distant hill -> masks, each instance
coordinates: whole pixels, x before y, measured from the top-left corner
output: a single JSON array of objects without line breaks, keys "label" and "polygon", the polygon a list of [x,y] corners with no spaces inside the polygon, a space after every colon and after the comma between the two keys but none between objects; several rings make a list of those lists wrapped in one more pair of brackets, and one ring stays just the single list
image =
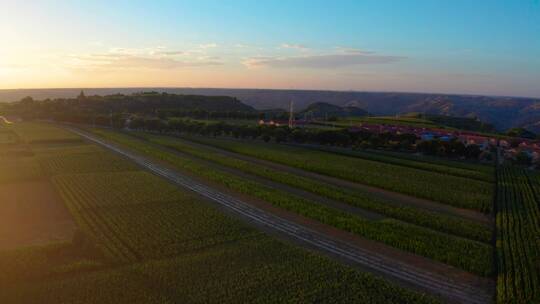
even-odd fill
[{"label": "distant hill", "polygon": [[[237,98],[244,103],[257,109],[273,109],[278,108],[287,109],[290,101],[294,101],[295,109],[301,111],[313,103],[322,102],[339,106],[352,106],[364,109],[374,115],[392,115],[413,112],[451,116],[476,118],[481,121],[493,124],[499,130],[505,130],[515,127],[524,127],[535,132],[540,132],[540,98],[497,97],[462,95],[407,93],[400,93],[337,91],[294,90],[240,89],[184,88],[152,88],[153,91],[193,95],[230,96]],[[18,100],[25,96],[31,96],[38,99],[60,97],[75,97],[81,89],[54,89],[52,90],[0,90],[0,101],[11,101]],[[84,89],[88,95],[98,94],[102,95],[118,93],[127,94],[151,89],[131,88],[119,88],[117,89]]]},{"label": "distant hill", "polygon": [[518,137],[522,138],[535,139],[536,137],[536,135],[532,132],[524,128],[513,128],[509,130],[508,130],[506,134],[513,137]]},{"label": "distant hill", "polygon": [[318,102],[310,105],[302,111],[297,113],[297,116],[302,117],[306,116],[315,118],[330,117],[339,117],[360,116],[364,116],[368,115],[368,112],[364,110],[354,106],[345,106],[343,107],[327,103],[322,102]]},{"label": "distant hill", "polygon": [[442,115],[434,114],[425,114],[427,115],[420,114],[421,118],[431,121],[435,124],[454,128],[462,130],[466,130],[482,132],[492,132],[496,130],[492,124],[486,123],[481,121],[475,117],[459,117]]},{"label": "distant hill", "polygon": [[39,100],[34,99],[31,97],[25,97],[19,101],[7,104],[3,104],[0,108],[5,113],[29,118],[34,117],[42,118],[63,115],[97,114],[124,113],[156,114],[160,111],[189,112],[255,112],[254,108],[244,104],[234,97],[224,96],[183,95],[154,92],[143,92],[126,95],[122,94],[106,95],[105,96],[95,95],[88,96],[81,93],[77,98],[62,98]]}]

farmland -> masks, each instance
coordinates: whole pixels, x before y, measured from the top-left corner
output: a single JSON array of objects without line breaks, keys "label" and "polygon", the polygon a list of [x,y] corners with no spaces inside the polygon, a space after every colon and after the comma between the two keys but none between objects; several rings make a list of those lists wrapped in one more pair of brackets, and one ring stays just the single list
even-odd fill
[{"label": "farmland", "polygon": [[80,142],[81,138],[70,132],[51,126],[47,124],[39,123],[32,123],[28,123],[20,124],[11,124],[10,127],[24,142],[29,143],[35,144],[44,143],[59,143]]},{"label": "farmland", "polygon": [[466,208],[486,212],[490,212],[492,203],[491,198],[493,185],[488,182],[438,173],[376,161],[332,154],[304,148],[262,143],[255,145],[243,142],[201,137],[190,137],[188,139],[222,148],[226,150],[267,160],[318,173],[373,186],[410,195],[429,199],[457,207]]},{"label": "farmland", "polygon": [[352,151],[348,149],[331,148],[322,146],[324,147],[316,147],[321,150],[354,157],[402,166],[425,170],[450,175],[480,180],[488,182],[494,182],[494,171],[492,166],[480,165],[474,165],[456,161],[430,160],[425,156],[417,157],[403,153],[394,153],[386,151]]},{"label": "farmland", "polygon": [[[69,131],[49,124],[21,123],[17,128],[7,127],[17,140],[2,147],[0,186],[6,201],[28,202],[22,206],[2,204],[2,215],[12,217],[3,221],[1,235],[20,222],[36,222],[34,226],[19,227],[20,240],[3,237],[7,242],[0,249],[0,289],[6,303],[55,303],[116,303],[121,294],[125,300],[147,303],[198,302],[328,302],[421,303],[435,303],[442,298],[433,298],[380,277],[343,264],[321,253],[303,249],[287,239],[277,238],[221,210],[206,199],[144,170],[139,164],[88,141]],[[139,132],[124,132],[102,129],[89,129],[91,133],[126,150],[133,151],[179,173],[256,205],[268,212],[281,212],[288,219],[331,232],[338,239],[377,244],[382,257],[400,257],[426,271],[451,271],[452,276],[491,294],[498,303],[533,303],[538,300],[538,252],[540,175],[509,166],[494,167],[432,158],[425,161],[411,155],[372,151],[344,151],[261,143],[255,145],[243,141],[205,137],[177,137]],[[429,199],[425,204],[445,204],[481,215],[480,211],[496,213],[496,222],[482,221],[453,212],[401,202],[399,195]],[[436,199],[435,191],[447,191],[457,188],[457,194],[449,198],[477,199],[476,203]],[[398,193],[395,200],[352,185],[356,183]],[[403,179],[401,188],[393,188],[387,180]],[[50,201],[46,207],[36,205],[37,199]],[[316,179],[318,173],[333,180]],[[405,190],[429,188],[431,192]],[[39,211],[41,223],[33,218]],[[497,225],[495,235],[490,225]],[[496,200],[491,207],[492,194]]]},{"label": "farmland", "polygon": [[[0,221],[0,250],[12,249],[24,246],[33,246],[72,239],[76,227],[69,213],[54,190],[47,181],[32,181],[0,182],[0,213],[2,216],[2,221]],[[22,226],[20,223],[26,223]]]},{"label": "farmland", "polygon": [[141,169],[130,162],[103,149],[84,142],[76,135],[49,125],[25,123],[16,128],[22,143],[31,153],[19,161],[26,163],[31,173],[17,174],[13,178],[4,170],[2,183],[17,183],[35,180],[46,181],[60,195],[57,199],[67,207],[78,228],[72,239],[33,246],[0,251],[0,291],[3,303],[141,303],[212,302],[227,303],[250,302],[313,302],[434,303],[435,299],[403,288],[372,275],[331,260],[327,257],[274,238],[221,212],[206,200]]},{"label": "farmland", "polygon": [[238,169],[243,172],[252,174],[308,191],[332,199],[375,212],[397,219],[445,232],[486,242],[491,239],[491,233],[488,228],[480,224],[462,219],[404,205],[398,206],[389,201],[377,198],[357,189],[349,189],[321,182],[308,178],[236,158],[230,157],[216,151],[193,145],[188,142],[176,138],[139,133],[137,137],[146,139],[151,142],[171,148],[196,157],[207,160],[226,166]]},{"label": "farmland", "polygon": [[497,303],[539,303],[540,296],[540,215],[538,174],[532,174],[521,169],[503,167],[498,174],[497,211],[497,228],[499,232],[497,240],[497,262],[499,268],[497,286]]},{"label": "farmland", "polygon": [[374,222],[369,221],[359,216],[352,215],[308,200],[298,196],[263,185],[257,182],[242,178],[226,172],[218,170],[199,162],[156,147],[135,138],[120,133],[101,130],[94,131],[108,139],[145,154],[167,162],[182,170],[195,174],[210,181],[221,184],[235,191],[257,197],[279,207],[321,222],[362,236],[371,239],[385,243],[400,249],[418,254],[482,275],[490,275],[492,271],[492,261],[491,246],[481,243],[451,236],[391,219]]}]

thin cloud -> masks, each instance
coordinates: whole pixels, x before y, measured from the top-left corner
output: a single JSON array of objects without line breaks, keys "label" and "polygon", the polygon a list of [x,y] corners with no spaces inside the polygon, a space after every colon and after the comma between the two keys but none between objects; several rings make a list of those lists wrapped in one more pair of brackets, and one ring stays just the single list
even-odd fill
[{"label": "thin cloud", "polygon": [[291,44],[285,43],[280,45],[281,48],[294,49],[302,50],[306,50],[309,48],[304,45],[300,44]]},{"label": "thin cloud", "polygon": [[116,60],[109,65],[117,68],[138,68],[161,69],[173,69],[187,67],[195,67],[206,66],[221,65],[222,63],[214,60],[198,61],[184,61],[176,60],[168,58],[154,58],[131,56],[132,57],[127,57]]},{"label": "thin cloud", "polygon": [[96,54],[77,56],[72,56],[70,67],[75,68],[98,69],[138,69],[142,68],[147,69],[172,69],[190,67],[212,66],[224,64],[215,58],[200,58],[193,60],[177,60],[169,57],[157,56],[145,56],[117,53],[105,53],[103,54]]},{"label": "thin cloud", "polygon": [[378,64],[385,64],[397,62],[404,59],[406,57],[374,55],[359,53],[348,54],[344,53],[342,54],[334,54],[290,57],[255,57],[247,59],[243,64],[250,68],[266,67],[277,68],[302,68],[325,69],[334,69],[359,65]]},{"label": "thin cloud", "polygon": [[339,46],[334,48],[340,53],[351,54],[365,54],[365,55],[369,54],[373,54],[373,52],[365,51],[357,48],[345,47],[341,47]]},{"label": "thin cloud", "polygon": [[158,52],[157,54],[167,56],[171,56],[182,55],[186,53],[183,51],[160,51],[162,52]]},{"label": "thin cloud", "polygon": [[210,43],[206,44],[201,44],[200,43],[199,48],[203,49],[216,48],[218,45],[215,43]]}]

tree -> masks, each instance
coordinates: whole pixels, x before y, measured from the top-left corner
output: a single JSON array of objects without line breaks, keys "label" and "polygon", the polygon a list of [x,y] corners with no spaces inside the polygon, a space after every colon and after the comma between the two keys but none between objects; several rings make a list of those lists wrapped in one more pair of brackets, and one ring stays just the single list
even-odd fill
[{"label": "tree", "polygon": [[279,143],[283,142],[287,140],[288,132],[283,128],[276,128],[274,131],[274,137],[276,142]]},{"label": "tree", "polygon": [[20,102],[21,104],[26,106],[34,104],[34,101],[32,97],[28,96],[20,100]]},{"label": "tree", "polygon": [[474,144],[469,144],[471,145],[466,146],[465,151],[464,150],[465,157],[472,159],[478,159],[479,156],[482,151],[481,150],[479,146]]},{"label": "tree", "polygon": [[532,158],[529,155],[529,154],[523,151],[521,151],[516,155],[515,159],[517,164],[521,165],[530,166],[532,162]]},{"label": "tree", "polygon": [[509,130],[508,129],[507,134],[508,136],[524,138],[530,139],[534,139],[536,138],[536,134],[524,128],[513,128]]},{"label": "tree", "polygon": [[306,133],[303,129],[295,128],[291,133],[291,139],[295,142],[300,143],[304,143],[307,139]]}]

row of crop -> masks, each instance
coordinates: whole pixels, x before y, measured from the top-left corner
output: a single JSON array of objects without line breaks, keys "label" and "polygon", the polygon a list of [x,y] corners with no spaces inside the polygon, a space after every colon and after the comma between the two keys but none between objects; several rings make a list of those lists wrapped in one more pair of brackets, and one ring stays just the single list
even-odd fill
[{"label": "row of crop", "polygon": [[44,176],[38,162],[33,158],[17,158],[15,159],[8,159],[0,160],[0,183],[13,182],[19,182],[33,180],[38,179]]},{"label": "row of crop", "polygon": [[298,168],[309,171],[351,181],[432,200],[454,206],[482,211],[487,213],[491,211],[492,193],[492,185],[487,182],[422,170],[345,156],[303,148],[272,144],[253,144],[236,141],[203,137],[196,137],[192,136],[187,139],[210,145],[230,151]]},{"label": "row of crop", "polygon": [[[147,275],[158,279],[172,290],[182,289],[184,292],[176,297],[186,302],[223,303],[348,303],[425,303],[433,300],[414,294],[404,294],[403,289],[394,287],[380,279],[373,278],[370,274],[363,274],[298,248],[262,236],[257,241],[249,240],[219,247],[210,252],[207,251],[184,255],[178,259],[152,263],[144,268]],[[184,274],[195,268],[199,275],[191,277]],[[183,299],[186,294],[189,298]]]},{"label": "row of crop", "polygon": [[450,175],[489,182],[494,182],[494,174],[492,169],[490,172],[475,170],[468,168],[462,168],[455,166],[458,161],[436,162],[431,162],[420,159],[413,159],[409,157],[399,156],[396,153],[392,155],[384,154],[376,152],[372,152],[322,146],[313,146],[322,151],[334,153],[342,155],[356,157],[364,159],[408,167]]},{"label": "row of crop", "polygon": [[497,211],[497,263],[498,267],[497,296],[498,303],[540,303],[540,202],[539,197],[535,195],[536,187],[528,180],[525,170],[508,167],[503,167],[498,172]]},{"label": "row of crop", "polygon": [[111,208],[103,211],[103,217],[116,224],[119,232],[124,238],[144,259],[151,258],[161,258],[173,256],[182,253],[233,241],[258,235],[255,231],[248,231],[237,225],[230,225],[223,217],[211,212],[200,206],[191,206],[189,202],[177,201],[166,203],[158,203],[140,204],[135,206]]},{"label": "row of crop", "polygon": [[92,172],[113,172],[122,171],[137,170],[137,167],[132,163],[121,158],[105,152],[100,152],[96,153],[76,153],[65,155],[59,155],[40,157],[40,163],[44,172],[51,176],[61,174],[89,173]]},{"label": "row of crop", "polygon": [[536,172],[527,172],[527,175],[528,177],[535,196],[537,200],[540,200],[540,173]]},{"label": "row of crop", "polygon": [[133,261],[137,259],[137,255],[124,245],[114,230],[109,229],[108,225],[103,220],[95,211],[95,208],[87,207],[92,204],[86,197],[84,187],[76,182],[69,176],[58,176],[53,178],[53,182],[57,188],[66,205],[79,226],[86,234],[90,236],[108,257],[116,261],[123,262]]},{"label": "row of crop", "polygon": [[492,250],[489,245],[451,236],[416,226],[393,220],[384,220],[376,222],[372,222],[357,216],[318,204],[297,196],[265,186],[259,183],[232,175],[175,154],[155,147],[147,143],[116,132],[104,131],[94,131],[99,135],[135,150],[170,163],[181,170],[185,170],[202,177],[210,181],[220,183],[233,190],[262,199],[276,206],[346,231],[354,233],[367,238],[385,243],[391,246],[449,264],[480,275],[490,275],[492,271]]},{"label": "row of crop", "polygon": [[26,142],[29,143],[79,143],[83,140],[77,135],[73,133],[47,123],[29,122],[21,122],[10,125],[10,128]]},{"label": "row of crop", "polygon": [[362,272],[293,246],[264,236],[260,238],[214,246],[183,254],[179,257],[145,262],[107,270],[87,273],[63,279],[34,281],[10,286],[2,290],[2,303],[102,303],[106,304],[119,303],[254,303],[330,303],[419,304],[437,303],[437,301],[427,296],[403,288],[367,273]]},{"label": "row of crop", "polygon": [[[109,263],[101,264],[101,254],[98,263],[72,254],[73,245],[84,251],[87,246],[78,247],[78,242],[27,256],[21,251],[0,253],[0,282],[1,304],[22,303],[234,303],[300,302],[313,303],[330,302],[353,303],[437,303],[434,299],[398,286],[368,273],[364,273],[327,258],[266,236],[233,220],[210,207],[206,207],[205,203],[152,175],[139,172],[96,172],[88,174],[57,175],[53,181],[80,227],[112,260],[130,262],[136,258],[129,255],[119,239],[127,243],[143,257],[161,256],[182,251],[181,255],[104,269]],[[76,150],[72,145],[56,145],[49,151],[39,151],[52,155],[67,155]],[[106,167],[103,162],[114,165],[114,158],[98,158],[95,166]],[[39,150],[49,150],[48,145],[40,145]],[[72,271],[83,267],[86,271]],[[13,258],[24,263],[13,263]]]},{"label": "row of crop", "polygon": [[[187,250],[192,250],[254,235],[235,225],[231,225],[215,212],[201,204],[197,204],[192,196],[181,194],[178,190],[170,191],[174,187],[149,174],[141,172],[128,172],[124,173],[107,173],[64,175],[54,178],[62,192],[69,192],[66,198],[67,202],[75,206],[76,210],[87,222],[94,220],[100,224],[92,225],[92,228],[99,226],[103,235],[113,235],[105,238],[103,242],[115,247],[124,248],[137,259],[157,258],[172,256]],[[192,237],[198,235],[197,239]]]},{"label": "row of crop", "polygon": [[491,230],[484,225],[455,217],[407,206],[399,206],[394,203],[373,197],[359,190],[335,186],[308,178],[263,166],[236,158],[228,157],[223,154],[199,147],[193,145],[175,138],[144,134],[139,134],[138,136],[155,143],[207,160],[226,166],[238,169],[245,172],[298,188],[332,199],[394,218],[440,231],[488,243],[491,239]]},{"label": "row of crop", "polygon": [[[419,154],[415,154],[399,152],[395,151],[379,150],[366,150],[366,152],[372,153],[376,153],[379,155],[383,155],[391,157],[409,160],[418,161],[439,165],[447,167],[457,168],[469,171],[474,171],[481,172],[487,175],[495,175],[495,167],[490,164],[484,164],[462,160],[447,159],[435,156]],[[492,177],[492,182],[495,179]]]}]

